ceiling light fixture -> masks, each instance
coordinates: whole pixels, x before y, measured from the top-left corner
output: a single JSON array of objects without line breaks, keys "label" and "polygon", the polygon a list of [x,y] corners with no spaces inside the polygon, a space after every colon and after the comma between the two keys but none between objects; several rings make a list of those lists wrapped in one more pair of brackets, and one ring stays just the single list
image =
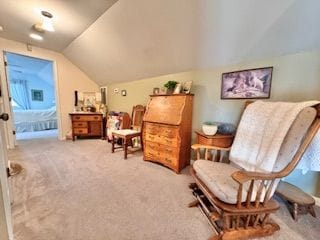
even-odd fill
[{"label": "ceiling light fixture", "polygon": [[28,35],[33,39],[40,41],[43,40],[43,37],[37,34],[32,33]]},{"label": "ceiling light fixture", "polygon": [[55,30],[53,26],[53,22],[52,21],[53,15],[50,13],[46,11],[41,11],[42,16],[42,23],[40,23],[34,24],[33,28],[39,32],[46,32],[44,31],[54,32]]}]

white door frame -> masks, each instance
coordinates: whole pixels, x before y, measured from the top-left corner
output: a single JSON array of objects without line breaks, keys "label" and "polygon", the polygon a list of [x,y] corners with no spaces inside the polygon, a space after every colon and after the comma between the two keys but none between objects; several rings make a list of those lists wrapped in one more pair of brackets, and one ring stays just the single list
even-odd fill
[{"label": "white door frame", "polygon": [[14,118],[13,111],[11,101],[12,103],[12,99],[10,91],[10,84],[9,82],[10,78],[9,74],[8,63],[7,58],[5,52],[3,54],[3,58],[5,66],[4,65],[5,74],[6,80],[5,78],[6,91],[8,96],[9,106],[10,106],[7,110],[6,112],[9,114],[10,118],[6,124],[7,124],[8,133],[10,133],[7,137],[7,147],[10,149],[14,148],[16,145],[16,135],[12,132],[17,132],[15,131]]},{"label": "white door frame", "polygon": [[[58,74],[56,62],[55,60],[40,56],[29,54],[31,55],[29,55],[25,53],[20,53],[16,51],[7,50],[3,50],[2,54],[3,56],[3,62],[1,63],[0,64],[4,64],[4,68],[6,71],[6,67],[4,61],[5,61],[5,53],[11,53],[24,56],[33,58],[37,58],[45,60],[52,62],[53,74],[54,83],[55,89],[56,111],[57,115],[58,135],[59,140],[63,139],[62,130],[62,122],[61,116],[59,95],[58,93],[60,88],[59,87]],[[14,124],[12,115],[12,108],[11,104],[9,100],[9,89],[7,75],[5,75],[6,79],[3,81],[1,81],[2,85],[2,89],[3,102],[5,111],[9,114],[10,117],[9,121],[6,122],[6,126],[5,131],[7,147],[11,149],[15,148],[16,142],[14,134],[13,136]]]}]

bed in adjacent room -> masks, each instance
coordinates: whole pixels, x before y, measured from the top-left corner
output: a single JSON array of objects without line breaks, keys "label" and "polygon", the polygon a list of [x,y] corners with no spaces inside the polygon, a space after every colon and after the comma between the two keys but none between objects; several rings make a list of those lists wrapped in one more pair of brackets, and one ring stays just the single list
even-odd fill
[{"label": "bed in adjacent room", "polygon": [[26,132],[39,131],[51,129],[57,129],[57,119],[56,108],[55,106],[48,109],[44,109],[22,110],[13,110],[14,114],[14,120],[16,131],[17,132]]}]

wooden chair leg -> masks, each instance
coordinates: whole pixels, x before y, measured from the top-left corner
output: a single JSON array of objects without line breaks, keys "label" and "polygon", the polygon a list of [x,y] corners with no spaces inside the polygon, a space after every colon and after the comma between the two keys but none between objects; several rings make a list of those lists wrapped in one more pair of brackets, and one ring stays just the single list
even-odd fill
[{"label": "wooden chair leg", "polygon": [[111,138],[112,148],[112,153],[114,153],[114,138],[113,134]]},{"label": "wooden chair leg", "polygon": [[125,137],[123,140],[124,141],[123,145],[124,153],[124,159],[127,159],[127,155],[128,141]]}]

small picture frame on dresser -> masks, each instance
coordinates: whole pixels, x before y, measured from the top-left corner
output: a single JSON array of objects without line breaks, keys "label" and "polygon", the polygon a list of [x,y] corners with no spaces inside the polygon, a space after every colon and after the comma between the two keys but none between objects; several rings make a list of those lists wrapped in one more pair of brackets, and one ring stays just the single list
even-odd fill
[{"label": "small picture frame on dresser", "polygon": [[182,92],[186,94],[190,94],[191,87],[192,85],[192,81],[186,81],[188,82],[184,82],[182,88]]},{"label": "small picture frame on dresser", "polygon": [[153,88],[153,93],[154,95],[158,95],[160,93],[160,89],[158,88]]},{"label": "small picture frame on dresser", "polygon": [[161,95],[163,95],[167,93],[167,89],[165,87],[161,87],[159,93]]}]

